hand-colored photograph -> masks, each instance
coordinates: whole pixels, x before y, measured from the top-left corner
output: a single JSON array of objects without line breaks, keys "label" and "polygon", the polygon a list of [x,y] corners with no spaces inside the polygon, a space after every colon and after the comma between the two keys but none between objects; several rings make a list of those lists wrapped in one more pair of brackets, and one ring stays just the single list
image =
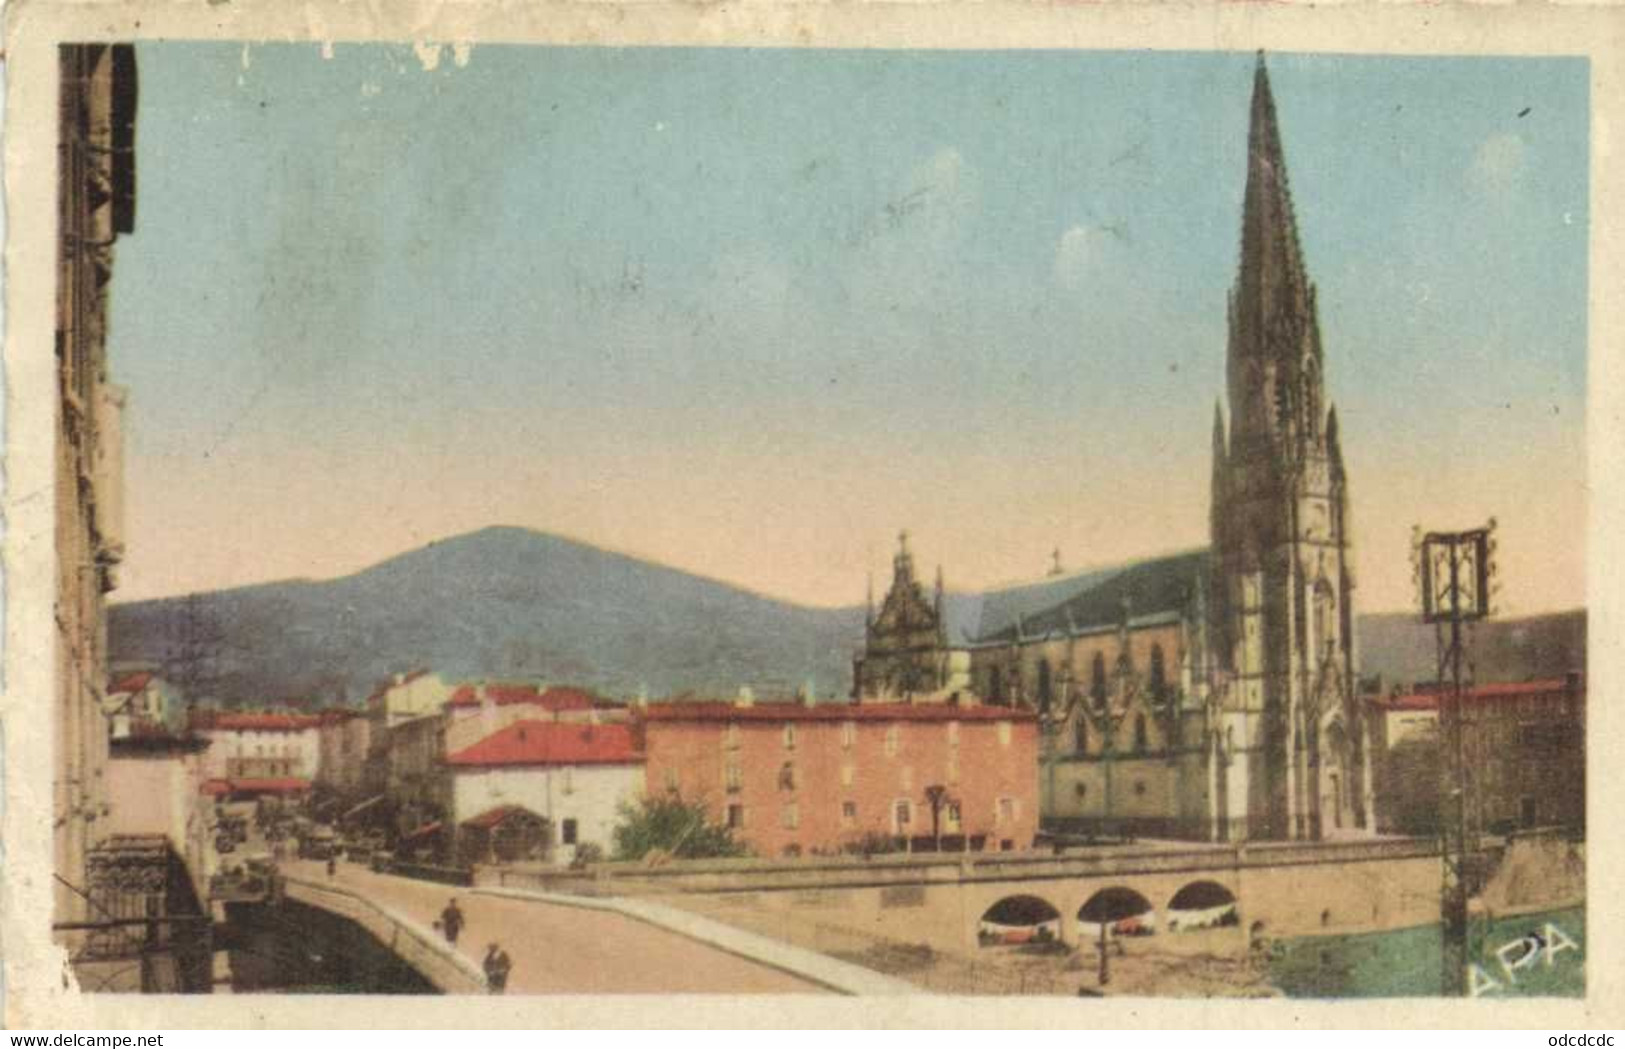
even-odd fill
[{"label": "hand-colored photograph", "polygon": [[1586,988],[1587,382],[1591,84],[1588,58],[1224,52],[797,49],[140,40],[61,46],[58,123],[54,937],[80,990],[153,994],[898,995],[1221,998],[1584,997]]}]

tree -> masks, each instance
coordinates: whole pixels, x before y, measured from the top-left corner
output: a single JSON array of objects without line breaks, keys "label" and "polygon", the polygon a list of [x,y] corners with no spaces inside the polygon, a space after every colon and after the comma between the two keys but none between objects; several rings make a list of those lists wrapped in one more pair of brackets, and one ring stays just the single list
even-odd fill
[{"label": "tree", "polygon": [[686,801],[676,795],[661,797],[646,797],[634,803],[623,803],[619,810],[619,821],[613,833],[616,860],[639,860],[651,851],[658,850],[676,858],[705,858],[740,856],[746,853],[745,845],[734,840],[730,828],[708,822],[705,803]]}]

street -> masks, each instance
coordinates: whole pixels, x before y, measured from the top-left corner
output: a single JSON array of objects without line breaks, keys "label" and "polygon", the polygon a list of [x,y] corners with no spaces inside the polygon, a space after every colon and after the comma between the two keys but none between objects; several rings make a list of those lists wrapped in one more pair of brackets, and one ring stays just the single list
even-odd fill
[{"label": "street", "polygon": [[[489,943],[498,942],[514,962],[507,992],[522,994],[786,994],[829,993],[825,988],[621,915],[572,907],[478,895],[465,889],[374,872],[340,860],[332,883],[389,907],[429,928],[453,896],[467,919],[458,941],[458,950],[479,965]],[[327,881],[325,862],[292,860],[280,865],[287,873],[310,880]]]}]

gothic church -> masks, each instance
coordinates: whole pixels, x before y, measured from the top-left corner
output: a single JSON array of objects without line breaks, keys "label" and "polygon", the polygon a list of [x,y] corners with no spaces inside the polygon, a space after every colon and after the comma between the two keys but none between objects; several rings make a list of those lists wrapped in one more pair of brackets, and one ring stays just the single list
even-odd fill
[{"label": "gothic church", "polygon": [[893,583],[877,613],[871,600],[865,644],[853,667],[857,701],[977,702],[1035,708],[1046,730],[1039,785],[1047,824],[1060,828],[1214,840],[1311,839],[1366,833],[1373,828],[1369,737],[1356,689],[1353,544],[1347,528],[1349,492],[1334,409],[1325,402],[1317,301],[1302,258],[1268,72],[1260,55],[1253,86],[1239,272],[1230,296],[1227,372],[1228,426],[1222,405],[1215,410],[1209,548],[1098,571],[1052,575],[1039,583],[976,594],[946,593],[940,568],[930,597],[917,579],[905,533],[894,563]]}]

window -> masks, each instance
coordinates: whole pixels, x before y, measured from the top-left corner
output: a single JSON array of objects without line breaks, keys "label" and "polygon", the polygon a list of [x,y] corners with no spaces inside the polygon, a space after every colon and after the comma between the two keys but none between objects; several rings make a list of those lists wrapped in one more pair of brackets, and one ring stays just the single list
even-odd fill
[{"label": "window", "polygon": [[996,705],[1003,704],[1003,691],[1001,667],[994,666],[989,669],[988,688],[988,697],[990,702]]},{"label": "window", "polygon": [[962,825],[962,810],[960,801],[950,800],[945,807],[945,828],[951,832],[956,832],[960,830]]},{"label": "window", "polygon": [[906,833],[911,824],[912,810],[912,803],[906,799],[901,799],[894,802],[893,817],[894,829],[900,833]]},{"label": "window", "polygon": [[1015,799],[1006,797],[998,799],[996,810],[996,822],[1001,826],[1013,823],[1016,817],[1016,808]]},{"label": "window", "polygon": [[1041,712],[1047,713],[1051,705],[1052,695],[1051,669],[1047,659],[1041,658],[1037,665],[1037,697],[1038,707]]},{"label": "window", "polygon": [[1092,660],[1090,694],[1096,709],[1103,709],[1106,703],[1108,688],[1105,662],[1103,654],[1097,652]]},{"label": "window", "polygon": [[1134,792],[1136,796],[1143,796],[1146,792],[1147,789],[1144,781],[1136,781],[1134,784]]},{"label": "window", "polygon": [[841,804],[841,822],[844,827],[850,828],[855,826],[857,822],[857,807],[855,802],[851,801],[846,801]]},{"label": "window", "polygon": [[1079,799],[1084,799],[1088,793],[1086,784],[1080,782],[1074,784],[1074,790],[1075,796]]},{"label": "window", "polygon": [[793,750],[796,746],[796,726],[792,723],[786,723],[783,728],[783,745],[785,749]]},{"label": "window", "polygon": [[745,827],[745,810],[743,804],[730,804],[727,808],[726,826],[731,830],[739,830]]},{"label": "window", "polygon": [[794,802],[784,806],[781,811],[781,827],[785,829],[797,829],[799,825],[799,816],[798,807]]},{"label": "window", "polygon": [[1151,646],[1150,661],[1150,687],[1153,698],[1159,701],[1165,699],[1168,691],[1164,651],[1159,643]]},{"label": "window", "polygon": [[846,721],[842,723],[841,740],[842,748],[849,749],[855,744],[856,730],[856,723],[853,721]]},{"label": "window", "polygon": [[578,837],[578,824],[576,819],[572,818],[567,818],[562,821],[561,841],[565,845],[573,845],[577,844]]},{"label": "window", "polygon": [[742,770],[738,764],[731,762],[725,766],[724,775],[724,781],[725,791],[729,793],[738,793],[742,788]]},{"label": "window", "polygon": [[997,727],[998,741],[1001,746],[1010,746],[1012,739],[1012,724],[1008,721],[999,721]]},{"label": "window", "polygon": [[900,727],[894,723],[887,726],[885,738],[885,752],[887,756],[894,756],[898,753],[900,733]]},{"label": "window", "polygon": [[956,720],[947,722],[947,738],[949,747],[958,747],[960,740],[960,723]]},{"label": "window", "polygon": [[1146,718],[1144,714],[1136,715],[1134,726],[1134,747],[1136,752],[1144,753],[1148,746],[1148,734]]},{"label": "window", "polygon": [[840,773],[841,786],[846,787],[851,787],[855,779],[855,768],[850,765],[842,765]]},{"label": "window", "polygon": [[779,790],[794,792],[797,788],[796,770],[793,762],[785,762],[781,767],[778,779]]},{"label": "window", "polygon": [[1087,753],[1089,735],[1087,718],[1080,713],[1074,726],[1074,748],[1076,753],[1081,755]]}]

